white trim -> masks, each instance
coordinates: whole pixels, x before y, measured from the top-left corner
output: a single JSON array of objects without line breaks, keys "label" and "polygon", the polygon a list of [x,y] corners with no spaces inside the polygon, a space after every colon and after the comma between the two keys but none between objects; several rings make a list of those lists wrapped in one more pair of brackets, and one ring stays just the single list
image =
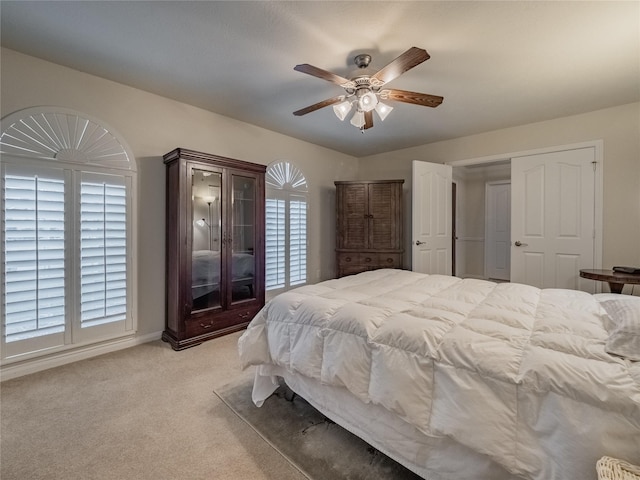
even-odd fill
[{"label": "white trim", "polygon": [[109,353],[161,339],[162,332],[158,331],[150,334],[138,336],[129,336],[103,342],[96,344],[92,344],[40,357],[0,366],[0,381],[8,380],[29,374],[35,373],[52,368]]},{"label": "white trim", "polygon": [[602,151],[603,139],[564,145],[545,147],[522,151],[511,152],[480,157],[474,157],[465,159],[448,161],[444,163],[456,167],[510,161],[512,158],[540,154],[591,147],[596,147],[596,158],[598,150]]}]

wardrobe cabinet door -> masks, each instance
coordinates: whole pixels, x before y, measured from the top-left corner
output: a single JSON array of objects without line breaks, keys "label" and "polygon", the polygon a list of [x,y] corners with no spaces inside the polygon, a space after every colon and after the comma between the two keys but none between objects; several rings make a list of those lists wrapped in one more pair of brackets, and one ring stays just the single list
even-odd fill
[{"label": "wardrobe cabinet door", "polygon": [[366,184],[349,184],[347,185],[338,185],[336,195],[337,219],[337,229],[336,248],[355,249],[360,249],[367,248],[368,238],[368,226],[369,222],[368,211],[368,189]]}]

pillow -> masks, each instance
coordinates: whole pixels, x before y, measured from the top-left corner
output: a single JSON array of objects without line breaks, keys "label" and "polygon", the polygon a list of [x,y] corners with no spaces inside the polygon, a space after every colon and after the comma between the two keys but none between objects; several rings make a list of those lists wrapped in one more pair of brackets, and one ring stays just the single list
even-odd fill
[{"label": "pillow", "polygon": [[610,295],[598,295],[600,303],[606,311],[611,321],[611,328],[605,345],[605,349],[608,353],[619,356],[632,361],[640,361],[640,297],[631,296],[618,294],[614,296]]}]

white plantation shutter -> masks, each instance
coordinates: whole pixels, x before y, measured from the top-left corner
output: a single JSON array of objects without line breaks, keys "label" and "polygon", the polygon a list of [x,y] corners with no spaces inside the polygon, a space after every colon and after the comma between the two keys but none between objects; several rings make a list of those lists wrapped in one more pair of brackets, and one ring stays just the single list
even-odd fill
[{"label": "white plantation shutter", "polygon": [[274,198],[266,198],[266,290],[285,287],[286,263],[285,253],[286,235],[285,212],[285,200]]},{"label": "white plantation shutter", "polygon": [[296,285],[305,283],[307,279],[306,271],[307,257],[306,253],[307,237],[306,233],[307,219],[307,207],[306,198],[298,195],[290,195],[289,200],[289,254],[290,278],[289,285]]},{"label": "white plantation shutter", "polygon": [[19,173],[15,174],[7,172],[4,178],[4,288],[5,338],[7,343],[63,332],[65,324],[65,184],[62,171],[40,170],[40,174]]},{"label": "white plantation shutter", "polygon": [[267,187],[266,202],[266,285],[267,291],[285,290],[292,286],[305,284],[307,280],[307,183],[301,171],[288,162],[279,162],[268,166],[265,179]]},{"label": "white plantation shutter", "polygon": [[72,348],[88,348],[96,342],[134,335],[136,326],[135,303],[136,266],[135,262],[136,164],[123,140],[100,122],[68,109],[53,107],[34,107],[3,117],[3,130],[0,136],[0,180],[3,186],[0,201],[0,262],[2,335],[0,349],[3,364],[44,355],[61,353]]},{"label": "white plantation shutter", "polygon": [[83,174],[80,197],[80,260],[81,286],[80,293],[81,327],[87,327],[125,319],[127,307],[127,249],[126,188],[123,178],[111,177],[107,180],[102,180],[96,175]]}]

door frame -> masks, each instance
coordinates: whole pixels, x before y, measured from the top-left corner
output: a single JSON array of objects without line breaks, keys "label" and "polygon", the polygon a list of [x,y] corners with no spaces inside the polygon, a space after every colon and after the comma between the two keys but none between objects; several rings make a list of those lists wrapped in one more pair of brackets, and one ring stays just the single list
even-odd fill
[{"label": "door frame", "polygon": [[[595,202],[594,209],[594,269],[602,269],[603,235],[603,176],[604,168],[603,139],[591,141],[546,147],[522,151],[518,151],[479,157],[473,157],[465,159],[445,162],[445,164],[455,167],[461,167],[473,165],[488,164],[503,161],[511,161],[515,157],[541,154],[557,152],[582,148],[594,148],[596,167],[594,185],[595,190],[594,195]],[[602,291],[601,283],[596,284],[596,294]]]},{"label": "door frame", "polygon": [[457,276],[456,267],[457,232],[457,182],[454,180],[452,180],[452,188],[451,203],[452,219],[451,223],[452,233],[452,237],[451,241],[452,247],[452,275]]}]

